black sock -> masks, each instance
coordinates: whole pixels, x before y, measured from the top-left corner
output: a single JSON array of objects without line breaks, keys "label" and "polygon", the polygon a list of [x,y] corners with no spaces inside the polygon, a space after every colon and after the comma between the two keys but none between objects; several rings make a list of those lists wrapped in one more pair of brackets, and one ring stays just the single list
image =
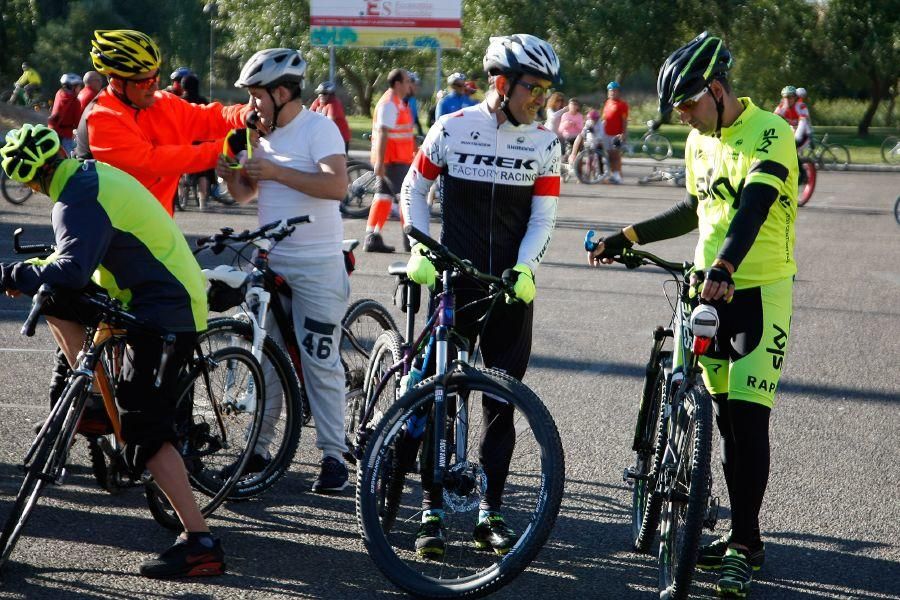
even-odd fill
[{"label": "black sock", "polygon": [[214,544],[213,538],[210,532],[187,532],[187,539],[188,543],[198,543],[208,548],[212,548]]}]

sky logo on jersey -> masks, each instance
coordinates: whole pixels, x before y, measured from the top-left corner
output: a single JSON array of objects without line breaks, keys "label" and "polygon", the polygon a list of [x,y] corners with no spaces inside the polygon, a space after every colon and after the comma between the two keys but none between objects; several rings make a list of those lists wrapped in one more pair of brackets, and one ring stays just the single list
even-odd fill
[{"label": "sky logo on jersey", "polygon": [[755,150],[759,152],[768,153],[768,149],[772,144],[772,140],[777,138],[774,127],[763,131],[763,139],[760,146]]}]

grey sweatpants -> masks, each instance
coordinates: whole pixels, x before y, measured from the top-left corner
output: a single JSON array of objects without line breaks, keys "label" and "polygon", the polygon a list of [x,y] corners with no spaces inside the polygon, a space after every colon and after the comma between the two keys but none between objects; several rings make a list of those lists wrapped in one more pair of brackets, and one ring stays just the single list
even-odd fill
[{"label": "grey sweatpants", "polygon": [[[301,357],[304,385],[314,419],[317,439],[316,444],[323,452],[323,456],[330,456],[342,461],[342,455],[346,450],[344,427],[346,406],[345,395],[345,376],[339,353],[341,338],[341,321],[347,309],[350,289],[343,256],[339,255],[325,258],[301,258],[270,255],[270,267],[285,278],[292,290],[292,316]],[[270,313],[267,322],[267,330],[277,343],[283,345],[282,336],[273,317]]]}]

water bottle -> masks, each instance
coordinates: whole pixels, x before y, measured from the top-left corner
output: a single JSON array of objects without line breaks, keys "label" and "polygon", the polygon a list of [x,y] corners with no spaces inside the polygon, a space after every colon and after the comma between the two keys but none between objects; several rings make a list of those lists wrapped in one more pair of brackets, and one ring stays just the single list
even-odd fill
[{"label": "water bottle", "polygon": [[413,361],[409,373],[401,378],[398,392],[401,396],[405,394],[421,381],[422,381],[424,374],[421,368],[422,366],[422,362],[421,357],[416,357]]}]

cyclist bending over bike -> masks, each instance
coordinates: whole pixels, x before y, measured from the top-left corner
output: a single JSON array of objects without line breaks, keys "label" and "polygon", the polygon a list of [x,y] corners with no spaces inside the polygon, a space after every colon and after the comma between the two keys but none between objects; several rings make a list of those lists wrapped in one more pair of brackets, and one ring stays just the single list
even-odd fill
[{"label": "cyclist bending over bike", "polygon": [[[436,178],[442,176],[443,195],[443,223],[440,240],[452,253],[471,261],[477,269],[497,276],[509,270],[515,278],[515,302],[497,306],[485,324],[475,323],[487,307],[483,303],[478,315],[461,313],[459,326],[473,344],[479,335],[485,366],[501,369],[519,380],[525,375],[531,349],[535,271],[549,244],[556,215],[559,188],[560,139],[534,120],[550,88],[561,83],[558,57],[549,44],[529,34],[493,37],[482,62],[493,86],[484,102],[440,119],[428,134],[402,187],[401,206],[406,222],[427,233],[430,213],[425,196]],[[476,545],[504,555],[518,539],[501,517],[502,495],[513,450],[512,408],[484,398],[485,423],[490,423],[481,440],[480,459],[488,479],[473,535]],[[415,544],[418,554],[440,560],[446,547],[442,491],[423,479],[423,520]],[[436,268],[415,245],[406,270],[412,281],[434,287]],[[457,306],[463,306],[483,296],[484,292],[457,286]]]},{"label": "cyclist bending over bike", "polygon": [[[314,224],[281,241],[269,254],[270,266],[290,284],[293,319],[299,346],[306,354],[301,361],[303,379],[315,422],[318,448],[323,452],[320,474],[312,486],[315,493],[341,492],[348,484],[348,471],[342,457],[347,450],[344,429],[345,401],[345,376],[339,353],[342,317],[346,311],[350,288],[342,250],[343,227],[339,208],[347,189],[345,143],[336,124],[326,116],[303,108],[301,96],[307,65],[298,50],[278,48],[259,51],[245,64],[235,86],[249,91],[250,104],[259,116],[259,128],[264,134],[252,149],[253,155],[240,169],[220,157],[217,169],[236,201],[244,203],[258,197],[260,224],[307,214],[315,218]],[[264,430],[248,468],[254,472],[264,469],[269,459],[266,443],[269,437]],[[281,343],[281,332],[275,327],[269,331]]]},{"label": "cyclist bending over bike", "polygon": [[796,266],[793,256],[798,170],[792,132],[785,121],[753,104],[749,98],[735,96],[726,78],[733,59],[721,40],[705,32],[672,54],[661,67],[658,79],[659,109],[665,115],[674,108],[693,129],[685,145],[687,198],[660,215],[628,227],[608,237],[588,257],[594,267],[635,243],[644,244],[678,236],[699,228],[699,240],[694,257],[695,269],[706,271],[701,296],[706,301],[725,301],[719,309],[721,323],[713,352],[702,358],[704,383],[715,398],[717,423],[722,439],[722,461],[732,512],[732,528],[728,535],[701,549],[697,567],[721,570],[716,590],[722,595],[744,597],[749,593],[753,570],[762,567],[765,549],[760,535],[759,514],[769,474],[769,418],[786,351],[792,311],[792,289]]},{"label": "cyclist bending over bike", "polygon": [[77,291],[94,281],[122,300],[132,315],[175,334],[176,340],[158,389],[155,384],[164,342],[159,336],[128,335],[128,348],[115,395],[120,415],[126,462],[136,477],[148,469],[177,512],[185,531],[171,548],[140,566],[141,575],[158,578],[218,575],[225,571],[224,555],[220,541],[213,539],[194,499],[181,455],[174,447],[177,376],[193,351],[198,331],[205,329],[207,316],[205,279],[181,232],[153,196],[129,175],[104,163],[66,159],[56,133],[43,125],[26,125],[9,133],[0,154],[4,171],[12,178],[53,199],[52,219],[57,251],[45,261],[0,264],[0,285],[7,295],[34,294],[43,283],[56,289],[52,305],[45,309],[50,330],[72,365],[84,342],[85,330],[77,304]]}]

